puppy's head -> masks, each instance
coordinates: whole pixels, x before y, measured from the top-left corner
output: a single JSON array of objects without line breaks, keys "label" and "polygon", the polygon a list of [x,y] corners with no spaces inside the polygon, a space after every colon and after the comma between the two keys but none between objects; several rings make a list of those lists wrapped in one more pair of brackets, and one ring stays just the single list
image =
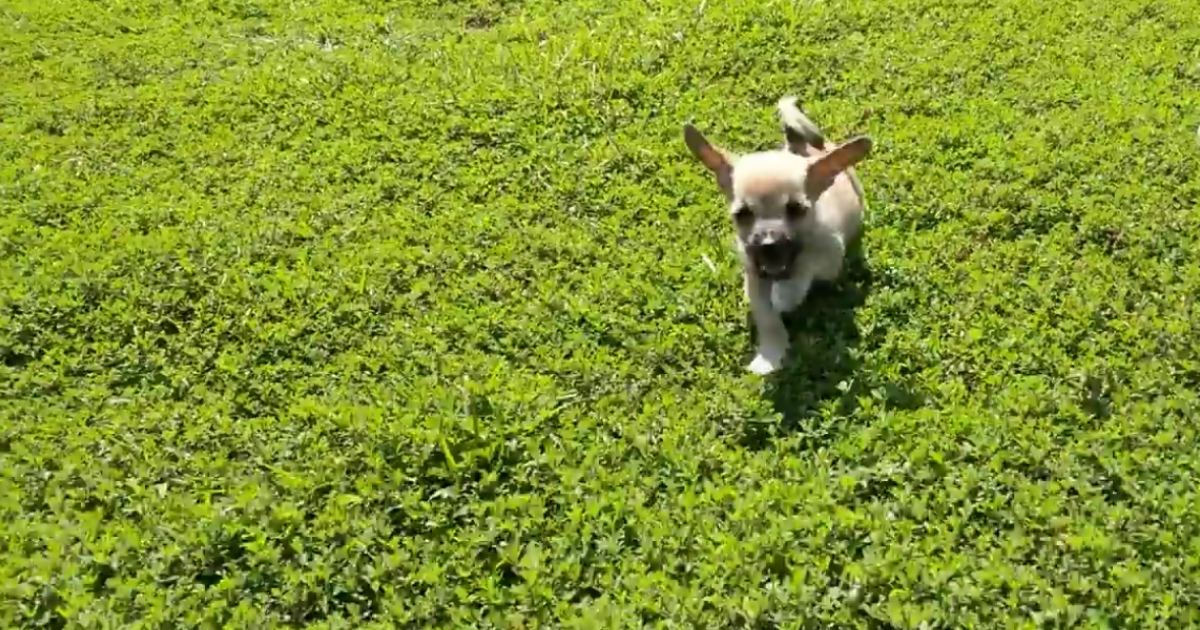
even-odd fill
[{"label": "puppy's head", "polygon": [[815,226],[814,207],[818,198],[833,184],[837,176],[863,159],[870,152],[871,140],[862,135],[830,150],[821,151],[814,148],[768,151],[737,155],[714,146],[691,124],[684,127],[685,141],[693,155],[703,163],[714,176],[727,201],[739,242],[755,271],[764,279],[779,280],[790,278],[794,270],[794,264],[803,246],[803,235]]}]

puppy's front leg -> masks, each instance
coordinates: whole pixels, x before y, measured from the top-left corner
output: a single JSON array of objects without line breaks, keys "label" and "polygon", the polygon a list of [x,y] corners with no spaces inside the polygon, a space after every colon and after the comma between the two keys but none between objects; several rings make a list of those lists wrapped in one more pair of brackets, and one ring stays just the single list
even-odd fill
[{"label": "puppy's front leg", "polygon": [[775,310],[781,313],[787,313],[793,310],[803,303],[809,292],[814,278],[809,273],[801,272],[800,274],[787,280],[773,283],[772,290],[772,300]]},{"label": "puppy's front leg", "polygon": [[771,282],[761,279],[753,270],[747,269],[744,272],[745,292],[757,332],[757,355],[748,367],[751,372],[761,375],[769,374],[781,368],[789,348],[789,342],[787,332],[780,314],[773,306],[771,296]]}]

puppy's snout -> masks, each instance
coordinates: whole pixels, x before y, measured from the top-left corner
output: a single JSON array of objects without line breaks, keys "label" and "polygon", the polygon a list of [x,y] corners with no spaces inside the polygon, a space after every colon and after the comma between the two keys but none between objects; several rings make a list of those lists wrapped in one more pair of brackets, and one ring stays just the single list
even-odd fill
[{"label": "puppy's snout", "polygon": [[791,238],[786,232],[774,230],[763,230],[751,236],[749,251],[760,274],[764,277],[777,279],[787,277],[791,272],[792,265],[799,251],[799,244]]},{"label": "puppy's snout", "polygon": [[787,236],[782,231],[776,230],[765,230],[751,235],[751,244],[757,247],[764,248],[774,247],[787,242]]},{"label": "puppy's snout", "polygon": [[760,257],[766,261],[781,261],[787,258],[792,250],[793,244],[785,233],[775,230],[765,230],[754,235],[752,242]]}]

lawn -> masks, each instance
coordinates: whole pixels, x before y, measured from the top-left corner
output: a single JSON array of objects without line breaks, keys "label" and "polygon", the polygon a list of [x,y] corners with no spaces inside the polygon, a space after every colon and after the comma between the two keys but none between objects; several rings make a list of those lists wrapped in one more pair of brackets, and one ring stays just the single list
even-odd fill
[{"label": "lawn", "polygon": [[[0,0],[0,626],[8,628],[629,628],[1200,628],[1200,4],[1192,0],[785,0],[740,4],[700,0],[463,1],[231,0]],[[869,132],[876,148],[858,170],[869,199],[868,228],[846,276],[790,318],[795,364],[769,379],[745,371],[753,349],[728,217],[715,184],[682,142],[685,122],[733,150],[769,148],[782,141],[773,106],[792,93],[834,141]]]}]

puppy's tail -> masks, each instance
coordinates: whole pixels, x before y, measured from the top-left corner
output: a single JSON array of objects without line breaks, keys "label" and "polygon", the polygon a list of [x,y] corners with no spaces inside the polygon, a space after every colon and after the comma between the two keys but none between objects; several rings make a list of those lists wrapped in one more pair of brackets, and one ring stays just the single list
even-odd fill
[{"label": "puppy's tail", "polygon": [[778,112],[788,148],[791,152],[806,156],[812,152],[810,147],[820,151],[825,151],[825,138],[819,127],[802,112],[798,105],[798,99],[793,96],[785,96],[778,102]]}]

